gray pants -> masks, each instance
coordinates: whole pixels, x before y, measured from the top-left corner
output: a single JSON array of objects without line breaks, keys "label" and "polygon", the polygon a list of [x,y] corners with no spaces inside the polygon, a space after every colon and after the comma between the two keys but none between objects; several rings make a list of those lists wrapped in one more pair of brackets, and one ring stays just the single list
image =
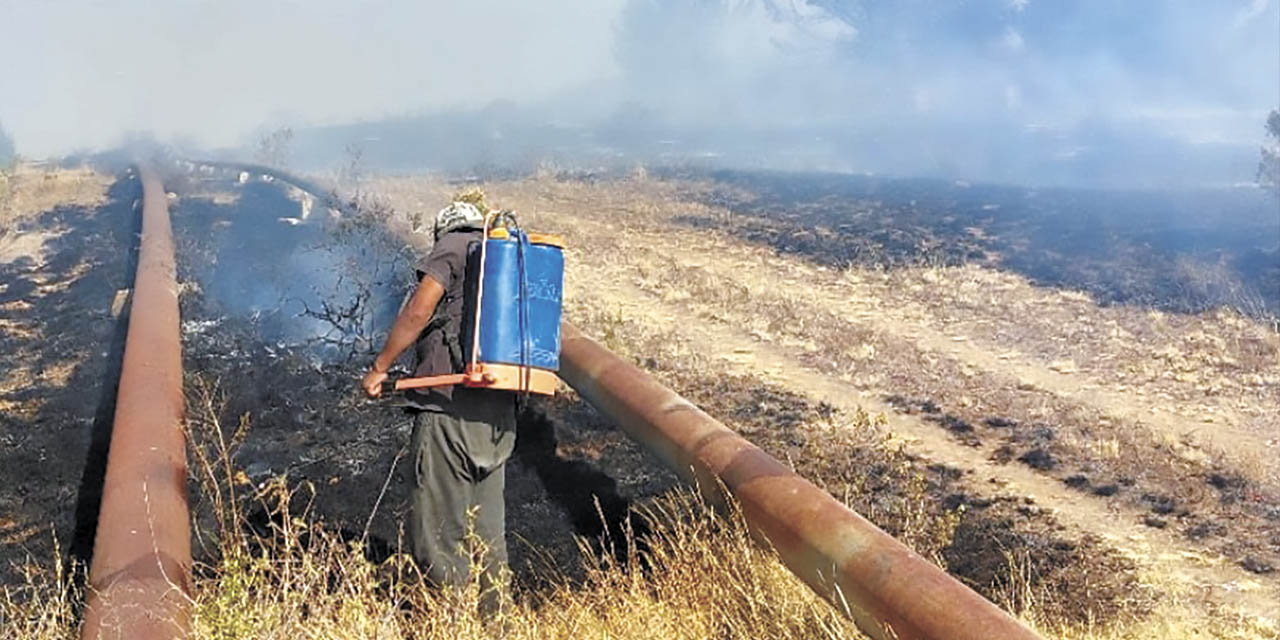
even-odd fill
[{"label": "gray pants", "polygon": [[470,558],[466,540],[469,530],[488,547],[481,578],[487,592],[508,562],[505,538],[504,465],[513,450],[516,436],[514,410],[510,398],[483,394],[457,394],[452,412],[423,411],[416,414],[411,444],[415,453],[415,484],[411,493],[412,511],[410,530],[414,558],[430,581],[438,585],[461,585],[468,579]]}]

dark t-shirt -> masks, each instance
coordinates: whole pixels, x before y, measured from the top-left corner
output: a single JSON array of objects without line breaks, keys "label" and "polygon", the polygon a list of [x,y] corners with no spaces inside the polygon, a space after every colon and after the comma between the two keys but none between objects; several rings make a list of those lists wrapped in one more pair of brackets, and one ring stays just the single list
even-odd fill
[{"label": "dark t-shirt", "polygon": [[[444,339],[447,330],[460,340],[469,339],[462,335],[468,245],[481,239],[482,232],[465,230],[447,233],[437,240],[431,251],[417,266],[418,280],[428,276],[441,285],[445,292],[437,307],[437,314],[446,314],[453,320],[444,326],[439,326],[419,337],[415,345],[416,362],[413,376],[421,377],[456,373],[449,347]],[[406,396],[411,405],[419,409],[448,412],[456,396],[466,395],[471,401],[497,401],[500,395],[504,401],[511,401],[511,394],[507,392],[481,390],[450,386],[442,386],[428,389],[407,391]]]}]

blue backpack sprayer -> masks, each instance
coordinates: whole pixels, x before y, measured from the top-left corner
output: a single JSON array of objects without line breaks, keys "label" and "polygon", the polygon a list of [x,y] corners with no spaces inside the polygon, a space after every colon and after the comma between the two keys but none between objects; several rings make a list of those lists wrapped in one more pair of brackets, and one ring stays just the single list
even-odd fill
[{"label": "blue backpack sprayer", "polygon": [[462,331],[464,370],[458,373],[417,378],[404,378],[384,382],[384,392],[451,385],[553,395],[558,385],[564,258],[564,241],[557,236],[529,233],[522,230],[511,212],[493,212],[485,216],[482,239],[468,248]]}]

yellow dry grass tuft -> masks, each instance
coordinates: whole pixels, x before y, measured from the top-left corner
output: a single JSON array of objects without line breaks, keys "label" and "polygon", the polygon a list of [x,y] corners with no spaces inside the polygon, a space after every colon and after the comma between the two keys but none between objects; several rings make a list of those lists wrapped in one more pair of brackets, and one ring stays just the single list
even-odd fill
[{"label": "yellow dry grass tuft", "polygon": [[472,187],[464,190],[454,195],[452,200],[456,202],[461,202],[471,204],[485,214],[489,213],[492,209],[486,201],[486,195],[484,191],[477,187]]},{"label": "yellow dry grass tuft", "polygon": [[[693,639],[714,638],[859,638],[859,632],[785,570],[771,551],[752,541],[740,512],[731,506],[727,513],[708,508],[692,490],[677,490],[657,499],[634,515],[651,529],[642,544],[631,535],[596,546],[582,540],[582,552],[589,560],[584,581],[552,581],[555,586],[538,593],[515,593],[502,586],[490,591],[476,579],[455,590],[427,588],[409,558],[399,553],[378,564],[368,561],[362,543],[343,538],[309,515],[309,489],[277,477],[249,497],[237,496],[243,474],[229,460],[248,430],[247,420],[224,430],[209,410],[221,401],[215,389],[196,379],[191,386],[193,473],[216,508],[214,531],[206,531],[208,561],[196,568],[191,638],[217,640],[306,637],[341,640],[359,638],[475,639],[568,637]],[[1237,640],[1273,640],[1279,637],[1274,622],[1225,612],[1210,621],[1184,616],[1176,593],[1152,617],[1061,628],[1039,614],[1042,594],[1034,587],[1028,558],[1011,555],[1007,604],[1017,602],[1019,615],[1049,638],[1065,640],[1133,640],[1210,637]],[[0,627],[17,640],[61,640],[77,637],[77,594],[71,572],[55,559],[48,570],[31,563],[26,570],[26,585],[0,590]],[[250,526],[243,507],[254,502],[267,507],[270,524]],[[474,538],[468,544],[474,568],[483,564],[485,551]],[[485,601],[505,603],[491,616],[481,615]],[[613,546],[622,546],[629,552],[616,559]]]},{"label": "yellow dry grass tuft", "polygon": [[20,220],[60,206],[76,206],[93,207],[105,202],[107,189],[111,181],[109,177],[85,167],[70,169],[48,168],[19,164],[11,171],[0,172],[0,229],[7,229]]},{"label": "yellow dry grass tuft", "polygon": [[25,583],[14,587],[0,588],[0,629],[4,629],[6,637],[18,640],[68,640],[78,637],[78,604],[81,600],[81,595],[70,578],[76,571],[63,562],[55,536],[53,560],[46,567],[32,558],[19,569]]},{"label": "yellow dry grass tuft", "polygon": [[[412,563],[399,554],[379,566],[367,562],[360,545],[345,543],[315,522],[304,526],[294,517],[277,525],[268,547],[225,549],[222,560],[197,581],[192,638],[219,639],[273,637],[349,638],[510,638],[583,637],[622,638],[859,638],[855,629],[793,577],[768,552],[753,544],[737,514],[721,516],[684,491],[659,500],[643,517],[655,528],[644,553],[634,552],[621,564],[608,555],[596,555],[581,586],[561,586],[542,594],[489,593],[477,579],[459,588],[438,590],[424,586]],[[491,599],[507,603],[490,616],[482,615],[483,603]],[[472,540],[473,567],[483,562],[483,550]]]},{"label": "yellow dry grass tuft", "polygon": [[[754,543],[738,511],[719,512],[706,506],[692,490],[678,490],[659,498],[632,516],[645,522],[649,532],[642,542],[630,535],[598,545],[580,541],[587,566],[583,581],[554,580],[545,591],[518,593],[505,586],[487,587],[476,578],[459,588],[437,589],[426,586],[407,554],[395,554],[379,564],[368,561],[361,541],[346,539],[312,517],[308,508],[309,487],[277,478],[249,496],[242,495],[242,473],[230,463],[232,453],[245,436],[247,421],[224,430],[210,410],[221,402],[216,390],[198,380],[192,380],[190,433],[195,476],[215,510],[213,530],[200,532],[207,560],[196,567],[192,604],[192,639],[230,640],[241,638],[415,638],[419,639],[572,637],[693,639],[712,638],[857,638],[857,630],[784,568],[771,551]],[[0,591],[0,627],[18,640],[53,640],[77,636],[76,594],[62,565],[56,562],[49,573],[32,564],[25,585]],[[249,520],[245,507],[256,503],[266,508],[269,524]],[[474,539],[467,544],[475,569],[484,563],[485,549]],[[502,603],[492,615],[481,614],[488,602]],[[614,555],[620,545],[628,553]]]}]

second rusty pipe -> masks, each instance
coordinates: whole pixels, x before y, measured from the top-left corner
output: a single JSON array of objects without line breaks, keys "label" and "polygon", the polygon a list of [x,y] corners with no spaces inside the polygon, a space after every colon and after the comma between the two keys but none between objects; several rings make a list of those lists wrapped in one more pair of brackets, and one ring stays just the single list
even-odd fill
[{"label": "second rusty pipe", "polygon": [[164,187],[154,170],[142,165],[138,170],[143,189],[142,232],[95,540],[81,637],[86,640],[157,640],[183,637],[187,634],[190,597],[191,546],[186,486],[186,456],[183,426],[184,405],[174,247]]},{"label": "second rusty pipe", "polygon": [[824,492],[633,365],[622,360],[567,323],[562,324],[561,375],[579,394],[684,478],[694,482],[714,499],[719,485],[732,492],[753,532],[769,541],[789,569],[853,619],[863,631],[877,640],[891,638],[944,640],[1033,640],[1039,637],[1015,619]]}]

